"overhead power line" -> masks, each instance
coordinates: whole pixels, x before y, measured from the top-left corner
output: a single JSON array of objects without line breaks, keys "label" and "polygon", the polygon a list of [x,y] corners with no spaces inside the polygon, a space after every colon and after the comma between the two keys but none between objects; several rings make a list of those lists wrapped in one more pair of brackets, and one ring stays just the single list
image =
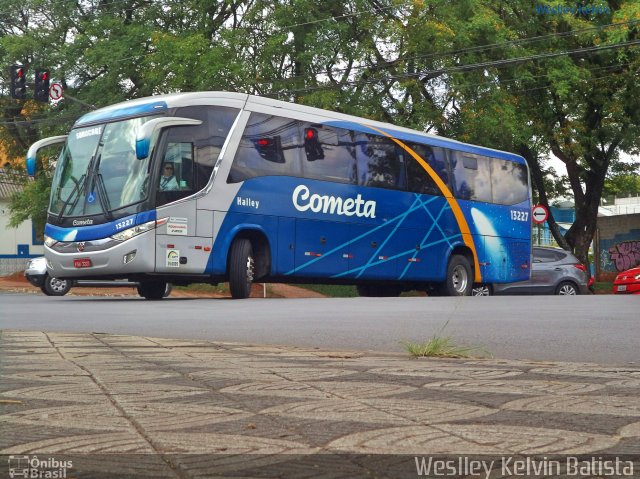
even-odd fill
[{"label": "overhead power line", "polygon": [[613,49],[634,46],[640,44],[640,39],[621,43],[576,49],[560,52],[553,52],[509,59],[504,59],[465,65],[454,66],[445,68],[390,76],[368,80],[355,80],[336,85],[332,84],[321,85],[314,87],[309,87],[293,90],[289,90],[280,93],[299,93],[327,89],[337,88],[348,85],[350,86],[371,83],[377,83],[382,80],[399,80],[411,78],[437,77],[444,74],[464,72],[489,68],[498,68],[534,60],[551,58],[572,55],[579,55],[592,52],[598,52]]}]

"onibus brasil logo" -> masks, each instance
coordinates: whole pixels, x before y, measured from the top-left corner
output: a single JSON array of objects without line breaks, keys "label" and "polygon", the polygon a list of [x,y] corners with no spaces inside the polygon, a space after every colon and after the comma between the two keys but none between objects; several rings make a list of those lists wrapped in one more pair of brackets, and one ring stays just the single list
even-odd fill
[{"label": "onibus brasil logo", "polygon": [[18,455],[10,455],[8,458],[9,476],[11,479],[16,478],[45,479],[63,479],[67,478],[68,469],[72,468],[73,464],[71,460],[59,460],[55,458],[49,457],[45,459],[41,459],[36,456]]}]

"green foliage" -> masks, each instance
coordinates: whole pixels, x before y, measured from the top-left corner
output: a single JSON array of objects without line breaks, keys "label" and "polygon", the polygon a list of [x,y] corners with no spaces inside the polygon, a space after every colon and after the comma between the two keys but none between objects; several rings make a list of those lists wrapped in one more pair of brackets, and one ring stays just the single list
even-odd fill
[{"label": "green foliage", "polygon": [[22,175],[16,177],[16,181],[23,186],[22,190],[14,194],[10,197],[9,206],[11,213],[8,225],[15,228],[28,219],[32,220],[37,236],[41,238],[44,233],[44,227],[46,222],[47,208],[49,201],[51,178],[47,173],[43,172],[35,176],[34,180],[29,180]]},{"label": "green foliage", "polygon": [[606,180],[604,187],[604,196],[616,196],[620,197],[631,196],[640,196],[640,176],[631,174],[625,175],[618,175]]}]

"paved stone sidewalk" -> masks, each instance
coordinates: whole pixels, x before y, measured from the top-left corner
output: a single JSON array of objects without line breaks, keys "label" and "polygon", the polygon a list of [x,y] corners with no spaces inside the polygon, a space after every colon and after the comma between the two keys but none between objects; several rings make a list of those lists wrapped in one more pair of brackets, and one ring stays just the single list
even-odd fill
[{"label": "paved stone sidewalk", "polygon": [[[58,460],[39,467],[52,469],[73,461],[65,477],[147,477],[151,478],[230,477],[418,477],[415,459],[443,455],[457,460],[461,458],[547,457],[582,455],[608,460],[617,456],[636,461],[635,477],[640,477],[640,367],[611,367],[583,364],[488,360],[414,359],[401,355],[338,352],[203,341],[189,341],[109,335],[3,331],[0,336],[1,365],[0,400],[0,455],[0,478],[8,477],[6,470],[23,460]],[[491,477],[515,477],[512,471],[494,470]],[[577,477],[599,477],[596,473]]]}]

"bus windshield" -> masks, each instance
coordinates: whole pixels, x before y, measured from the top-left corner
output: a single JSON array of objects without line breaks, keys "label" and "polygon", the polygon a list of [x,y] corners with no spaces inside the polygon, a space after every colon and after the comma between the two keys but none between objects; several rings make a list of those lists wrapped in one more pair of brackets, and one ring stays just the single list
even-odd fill
[{"label": "bus windshield", "polygon": [[80,216],[107,213],[138,202],[147,197],[150,171],[148,163],[150,159],[138,160],[135,153],[135,139],[138,128],[144,123],[155,117],[149,116],[75,129],[71,132],[60,156],[52,183],[50,213],[62,216]]}]

